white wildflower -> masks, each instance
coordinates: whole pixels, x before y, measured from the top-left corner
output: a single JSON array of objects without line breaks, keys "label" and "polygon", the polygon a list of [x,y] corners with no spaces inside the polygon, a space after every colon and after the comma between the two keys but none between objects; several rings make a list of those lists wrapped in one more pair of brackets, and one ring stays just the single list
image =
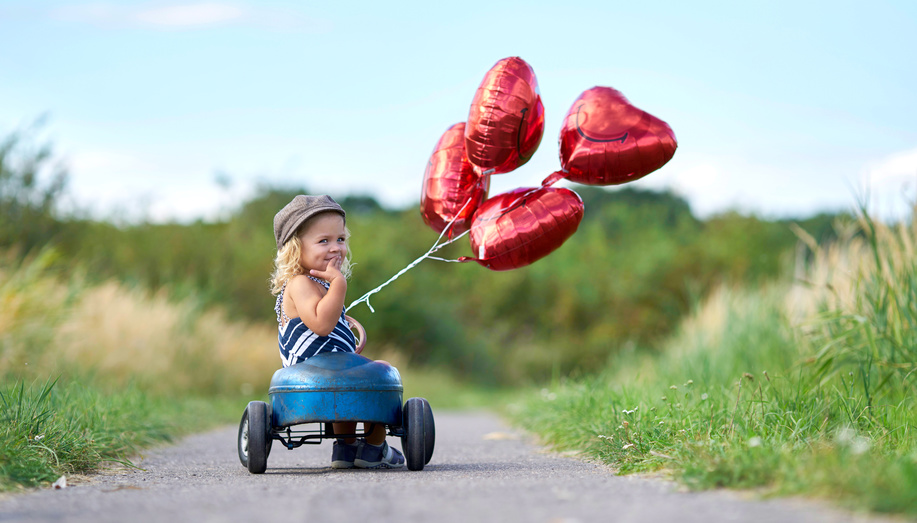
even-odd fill
[{"label": "white wildflower", "polygon": [[858,436],[853,441],[850,446],[850,451],[855,455],[859,455],[864,453],[868,451],[871,446],[870,442],[867,438]]},{"label": "white wildflower", "polygon": [[835,435],[835,439],[836,443],[842,446],[847,446],[851,444],[856,436],[856,432],[852,428],[848,427],[844,427],[839,429]]},{"label": "white wildflower", "polygon": [[541,390],[541,394],[542,398],[546,401],[552,401],[556,400],[557,396],[556,393],[552,392],[545,388],[544,388],[542,389]]}]

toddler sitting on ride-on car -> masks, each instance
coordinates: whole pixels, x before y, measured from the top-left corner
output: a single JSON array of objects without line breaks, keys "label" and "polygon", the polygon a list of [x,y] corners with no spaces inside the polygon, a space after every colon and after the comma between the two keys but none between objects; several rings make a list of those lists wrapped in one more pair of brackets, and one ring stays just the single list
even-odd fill
[{"label": "toddler sitting on ride-on car", "polygon": [[[324,352],[356,352],[356,339],[345,316],[344,303],[351,263],[348,248],[349,231],[346,226],[346,213],[331,197],[298,195],[276,214],[273,223],[277,250],[272,278],[272,293],[277,295],[275,310],[279,327],[279,348],[284,368]],[[351,438],[337,439],[333,445],[332,468],[400,468],[405,462],[402,453],[387,444],[385,426],[375,424],[364,439]],[[356,433],[356,422],[333,423],[334,434],[351,435]]]}]

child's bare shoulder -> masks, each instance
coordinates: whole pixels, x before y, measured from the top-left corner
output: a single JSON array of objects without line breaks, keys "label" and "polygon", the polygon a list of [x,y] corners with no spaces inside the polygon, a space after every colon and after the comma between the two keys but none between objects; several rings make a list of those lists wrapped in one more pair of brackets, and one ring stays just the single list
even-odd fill
[{"label": "child's bare shoulder", "polygon": [[292,277],[287,284],[287,286],[291,292],[299,294],[303,292],[311,294],[321,295],[319,290],[307,276],[300,274]]}]

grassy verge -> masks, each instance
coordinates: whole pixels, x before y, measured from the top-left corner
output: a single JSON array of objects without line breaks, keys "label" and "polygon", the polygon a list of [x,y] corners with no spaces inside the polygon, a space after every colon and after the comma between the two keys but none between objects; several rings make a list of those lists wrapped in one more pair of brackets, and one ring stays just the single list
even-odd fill
[{"label": "grassy verge", "polygon": [[144,448],[157,443],[171,441],[176,437],[193,431],[206,429],[219,422],[228,421],[228,408],[212,398],[167,398],[148,395],[134,385],[115,391],[106,391],[74,381],[67,383],[47,381],[27,385],[23,382],[4,385],[0,393],[0,491],[40,485],[55,480],[62,475],[93,472],[108,461],[124,462]]},{"label": "grassy verge", "polygon": [[93,472],[106,461],[123,461],[147,446],[235,419],[248,397],[265,389],[273,364],[252,349],[271,342],[270,329],[228,323],[219,312],[203,310],[191,299],[171,304],[164,297],[113,284],[90,286],[77,274],[54,274],[56,252],[49,250],[22,264],[0,259],[0,491],[39,485],[67,474]]},{"label": "grassy verge", "polygon": [[801,279],[752,290],[721,289],[713,293],[656,356],[618,355],[600,376],[559,382],[518,407],[516,419],[560,449],[576,449],[615,466],[623,473],[661,471],[693,488],[755,488],[769,494],[804,494],[834,499],[843,504],[869,510],[917,515],[917,324],[917,263],[915,226],[888,229],[865,218],[836,245],[820,247],[811,242],[812,260]]}]

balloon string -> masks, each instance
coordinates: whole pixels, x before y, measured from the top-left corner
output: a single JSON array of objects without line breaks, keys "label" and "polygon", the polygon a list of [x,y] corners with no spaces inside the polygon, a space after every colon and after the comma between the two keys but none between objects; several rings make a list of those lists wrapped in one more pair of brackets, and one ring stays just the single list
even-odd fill
[{"label": "balloon string", "polygon": [[432,256],[431,255],[446,246],[458,240],[470,232],[467,230],[461,234],[442,243],[441,241],[448,231],[450,231],[454,223],[462,214],[462,213],[471,200],[469,199],[452,220],[448,223],[430,249],[424,254],[416,259],[385,282],[365,294],[353,302],[347,307],[346,312],[361,302],[365,302],[371,313],[375,312],[369,300],[370,296],[376,293],[424,260],[428,258],[440,261],[453,262],[457,262],[461,260],[449,260]]},{"label": "balloon string", "polygon": [[[364,301],[373,314],[375,311],[369,300],[372,295],[379,292],[383,288],[399,278],[402,275],[417,265],[425,259],[431,259],[446,262],[458,263],[478,260],[478,258],[468,257],[463,257],[453,260],[432,256],[432,254],[463,237],[471,231],[469,229],[459,235],[444,242],[440,243],[443,238],[451,229],[454,223],[462,214],[464,210],[471,201],[469,198],[460,210],[446,226],[429,250],[424,254],[416,259],[385,282],[365,294],[350,304],[346,310],[348,311],[356,305]],[[515,198],[514,201],[492,214],[498,214],[516,205],[520,201],[541,189],[537,187],[529,190]]]}]

